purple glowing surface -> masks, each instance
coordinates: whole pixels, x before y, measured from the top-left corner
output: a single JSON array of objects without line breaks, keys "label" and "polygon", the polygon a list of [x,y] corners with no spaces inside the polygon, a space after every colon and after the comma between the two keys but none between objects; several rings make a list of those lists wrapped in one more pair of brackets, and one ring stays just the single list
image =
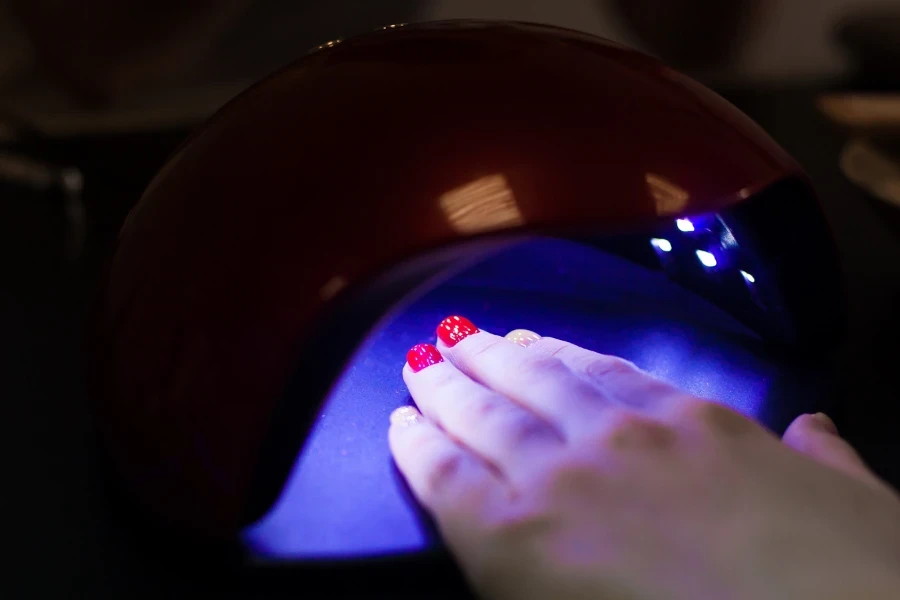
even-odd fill
[{"label": "purple glowing surface", "polygon": [[776,381],[793,376],[767,356],[757,336],[724,312],[669,280],[666,275],[574,243],[556,240],[536,240],[499,254],[431,291],[371,334],[326,402],[278,501],[266,516],[242,532],[242,541],[249,554],[261,560],[345,559],[420,551],[440,545],[439,538],[411,497],[393,465],[387,443],[388,416],[394,408],[411,402],[400,375],[405,353],[414,344],[434,340],[435,325],[448,314],[464,314],[482,328],[500,334],[516,328],[527,328],[544,335],[561,338],[600,352],[619,355],[693,393],[719,400],[746,414],[763,418],[768,406],[783,396],[796,404],[797,389],[806,389],[809,377],[802,375],[799,383]]}]

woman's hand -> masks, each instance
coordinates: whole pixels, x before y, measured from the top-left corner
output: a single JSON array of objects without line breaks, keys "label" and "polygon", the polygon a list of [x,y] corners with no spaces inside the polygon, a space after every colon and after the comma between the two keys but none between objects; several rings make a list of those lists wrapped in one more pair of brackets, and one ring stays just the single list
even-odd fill
[{"label": "woman's hand", "polygon": [[825,415],[803,415],[790,426],[782,441],[751,420],[719,404],[691,396],[617,358],[591,352],[565,342],[520,331],[503,338],[479,330],[463,317],[450,317],[438,329],[438,346],[422,345],[410,351],[403,375],[421,413],[408,406],[394,412],[389,440],[397,462],[417,497],[433,513],[448,543],[475,589],[493,599],[791,599],[900,598],[900,502],[894,492],[870,472]]}]

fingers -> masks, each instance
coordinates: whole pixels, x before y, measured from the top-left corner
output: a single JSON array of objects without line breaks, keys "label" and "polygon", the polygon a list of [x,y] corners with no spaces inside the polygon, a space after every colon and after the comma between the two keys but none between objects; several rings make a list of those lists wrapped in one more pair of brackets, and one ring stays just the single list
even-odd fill
[{"label": "fingers", "polygon": [[391,415],[391,426],[389,432],[390,447],[397,465],[416,497],[441,520],[476,513],[481,510],[490,496],[505,488],[505,484],[497,477],[483,461],[454,442],[441,430],[422,416],[415,408],[407,406],[396,409]]},{"label": "fingers", "polygon": [[461,372],[485,386],[521,405],[554,425],[566,435],[576,435],[601,416],[607,404],[602,394],[593,386],[573,373],[557,358],[534,352],[498,336],[479,330],[464,317],[448,317],[438,328],[438,348]]},{"label": "fingers", "polygon": [[574,373],[583,377],[601,390],[607,398],[617,401],[630,407],[646,410],[656,408],[682,394],[678,388],[643,371],[632,363],[621,358],[590,351],[565,341],[548,337],[542,337],[531,331],[520,329],[507,334],[506,339],[527,348],[532,352],[557,358]]},{"label": "fingers", "polygon": [[879,478],[869,470],[853,447],[840,437],[836,427],[831,419],[822,413],[802,415],[794,420],[783,435],[783,442],[798,451],[822,463],[860,480],[881,485]]},{"label": "fingers", "polygon": [[[436,348],[428,344],[421,344],[412,349],[403,376],[411,395],[424,415],[458,441],[494,466],[508,478],[517,479],[533,470],[534,464],[562,445],[563,435],[551,424],[530,411],[471,379],[449,362],[444,362]],[[420,367],[418,356],[429,356],[426,367]]]}]

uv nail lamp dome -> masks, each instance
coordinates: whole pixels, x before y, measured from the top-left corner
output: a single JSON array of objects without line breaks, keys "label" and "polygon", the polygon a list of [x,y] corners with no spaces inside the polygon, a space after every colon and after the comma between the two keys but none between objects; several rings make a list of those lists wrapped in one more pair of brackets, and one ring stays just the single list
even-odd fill
[{"label": "uv nail lamp dome", "polygon": [[755,124],[716,94],[646,56],[586,34],[537,25],[483,22],[444,22],[392,28],[325,46],[254,86],[222,109],[180,148],[151,184],[122,229],[101,300],[95,374],[98,422],[112,460],[134,497],[161,521],[192,535],[236,539],[257,560],[351,559],[424,550],[438,543],[393,470],[386,439],[389,412],[409,401],[399,373],[408,347],[434,338],[434,327],[447,314],[462,314],[496,334],[523,327],[626,358],[697,393],[715,397],[760,417],[775,428],[822,400],[826,353],[836,340],[842,323],[835,253],[814,193],[799,166]]}]

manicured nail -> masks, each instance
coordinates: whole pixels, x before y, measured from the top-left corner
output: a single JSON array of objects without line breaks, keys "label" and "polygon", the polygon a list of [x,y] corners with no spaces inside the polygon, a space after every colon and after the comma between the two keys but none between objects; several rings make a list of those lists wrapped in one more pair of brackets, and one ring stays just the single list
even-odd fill
[{"label": "manicured nail", "polygon": [[405,406],[395,409],[390,415],[390,424],[396,426],[407,427],[418,424],[422,421],[423,417],[419,411],[414,406]]},{"label": "manicured nail", "polygon": [[521,346],[526,347],[541,339],[541,336],[534,332],[526,329],[516,329],[506,334],[505,339]]},{"label": "manicured nail", "polygon": [[410,349],[407,354],[406,359],[413,372],[418,372],[431,365],[443,362],[443,357],[437,348],[431,344],[418,344]]},{"label": "manicured nail", "polygon": [[819,412],[812,415],[812,418],[824,429],[836,435],[840,434],[835,424],[832,419],[823,413]]},{"label": "manicured nail", "polygon": [[437,328],[437,335],[442,342],[449,347],[452,347],[465,338],[480,331],[471,321],[464,317],[458,316],[452,316],[444,319]]}]

